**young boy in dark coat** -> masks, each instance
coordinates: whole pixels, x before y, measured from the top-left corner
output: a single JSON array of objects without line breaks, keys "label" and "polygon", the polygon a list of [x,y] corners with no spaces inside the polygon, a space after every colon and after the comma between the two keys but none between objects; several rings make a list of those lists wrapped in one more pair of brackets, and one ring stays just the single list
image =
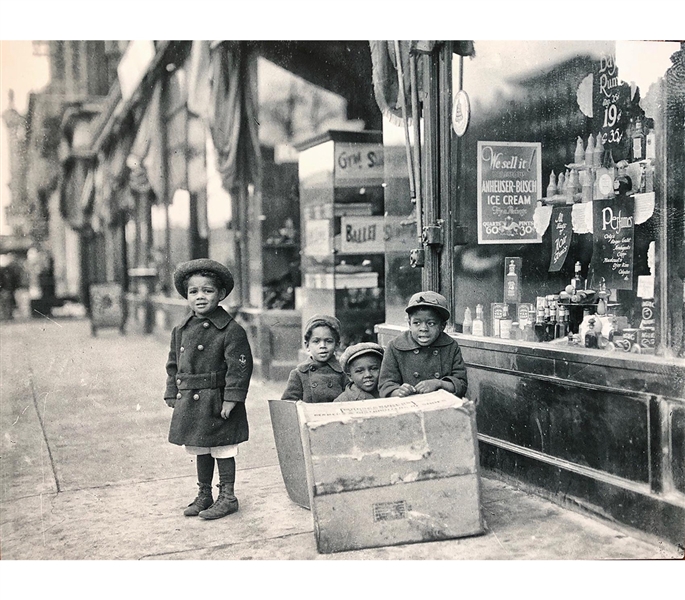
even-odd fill
[{"label": "young boy in dark coat", "polygon": [[342,392],[347,382],[347,378],[335,356],[335,352],[340,342],[340,323],[337,318],[326,315],[315,315],[306,322],[304,338],[304,342],[310,357],[291,371],[285,390],[282,396],[282,400],[299,400],[309,403],[331,402]]},{"label": "young boy in dark coat", "polygon": [[380,397],[378,386],[380,367],[384,352],[381,346],[372,342],[363,342],[348,347],[343,353],[340,359],[341,368],[351,380],[347,385],[344,391],[333,401],[342,402],[375,399]]},{"label": "young boy in dark coat", "polygon": [[405,310],[408,315],[409,330],[391,341],[388,345],[383,358],[380,374],[380,392],[383,397],[394,396],[403,397],[444,389],[460,397],[466,393],[468,383],[466,369],[458,342],[443,332],[450,315],[445,297],[435,292],[428,291],[413,294]]},{"label": "young boy in dark coat", "polygon": [[[184,446],[187,452],[197,457],[198,497],[183,511],[186,516],[199,516],[205,519],[217,519],[236,512],[239,506],[234,493],[235,473],[235,457],[238,451],[238,445],[248,439],[249,431],[245,402],[253,367],[252,353],[245,331],[218,303],[230,293],[234,286],[232,274],[224,265],[209,259],[198,259],[179,264],[174,274],[174,283],[178,292],[187,299],[191,312],[172,330],[170,350],[166,366],[167,376],[165,401],[173,410],[169,434],[169,442]],[[220,492],[215,502],[212,496],[212,483],[215,459],[218,467]]]}]

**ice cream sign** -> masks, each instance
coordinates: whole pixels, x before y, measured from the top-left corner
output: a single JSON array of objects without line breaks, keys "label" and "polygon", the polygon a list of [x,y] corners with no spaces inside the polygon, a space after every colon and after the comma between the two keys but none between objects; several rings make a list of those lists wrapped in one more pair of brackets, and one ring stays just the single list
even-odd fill
[{"label": "ice cream sign", "polygon": [[478,243],[483,244],[507,244],[540,243],[541,239],[535,229],[533,218],[537,201],[541,194],[541,144],[528,142],[492,142],[478,141],[477,179],[478,183]]}]

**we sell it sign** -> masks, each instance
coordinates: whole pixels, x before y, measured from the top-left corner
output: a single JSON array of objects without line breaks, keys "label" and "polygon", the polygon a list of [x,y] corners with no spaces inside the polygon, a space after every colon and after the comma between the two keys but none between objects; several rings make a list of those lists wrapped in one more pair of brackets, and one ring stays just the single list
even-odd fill
[{"label": "we sell it sign", "polygon": [[510,244],[541,243],[541,237],[536,231],[534,224],[534,214],[541,187],[541,144],[529,142],[494,142],[478,141],[477,177],[478,185],[478,244]]}]

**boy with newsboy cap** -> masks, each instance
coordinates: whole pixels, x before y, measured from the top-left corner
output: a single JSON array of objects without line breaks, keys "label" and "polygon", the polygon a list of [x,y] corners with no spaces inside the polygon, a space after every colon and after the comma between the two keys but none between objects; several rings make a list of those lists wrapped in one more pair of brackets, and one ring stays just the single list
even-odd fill
[{"label": "boy with newsboy cap", "polygon": [[[252,353],[245,331],[219,304],[231,291],[234,285],[232,274],[224,265],[206,258],[193,260],[179,264],[174,274],[174,283],[178,292],[187,299],[190,311],[172,331],[170,350],[166,366],[167,375],[165,401],[173,409],[168,442],[184,446],[187,452],[196,456],[199,494],[184,511],[184,515],[212,519],[224,517],[238,510],[238,501],[234,493],[237,446],[248,439],[249,431],[245,403],[253,367]],[[212,496],[212,483],[215,459],[219,470],[219,494],[215,502]]]},{"label": "boy with newsboy cap", "polygon": [[335,350],[339,347],[341,325],[337,318],[327,315],[314,315],[305,324],[304,343],[310,357],[291,371],[285,390],[282,396],[282,400],[299,400],[310,403],[331,402],[341,394],[347,382],[347,378],[335,356]]},{"label": "boy with newsboy cap", "polygon": [[372,342],[362,342],[348,347],[341,356],[340,363],[343,370],[351,380],[347,385],[344,391],[333,401],[342,402],[375,399],[379,398],[378,382],[381,362],[384,352],[381,346]]},{"label": "boy with newsboy cap", "polygon": [[405,310],[408,315],[409,330],[391,341],[388,345],[383,358],[380,374],[380,392],[383,397],[394,396],[402,397],[444,389],[462,398],[467,391],[467,373],[458,342],[443,332],[450,314],[445,297],[433,291],[418,292],[411,297]]}]

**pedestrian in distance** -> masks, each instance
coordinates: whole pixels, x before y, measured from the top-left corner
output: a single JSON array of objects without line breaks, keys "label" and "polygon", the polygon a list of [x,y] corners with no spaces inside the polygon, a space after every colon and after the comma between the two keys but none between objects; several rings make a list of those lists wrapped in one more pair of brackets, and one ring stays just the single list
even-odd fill
[{"label": "pedestrian in distance", "polygon": [[306,322],[304,337],[304,343],[310,357],[291,371],[282,398],[284,400],[299,400],[309,403],[331,402],[342,393],[347,382],[347,378],[334,354],[340,343],[340,335],[341,327],[338,318],[326,315],[315,315]]},{"label": "pedestrian in distance", "polygon": [[434,291],[418,292],[411,297],[405,310],[408,316],[409,330],[391,341],[386,350],[381,364],[379,389],[382,396],[406,397],[415,394],[421,394],[443,389],[461,398],[465,395],[468,383],[466,369],[458,342],[443,332],[450,315],[445,297]]},{"label": "pedestrian in distance", "polygon": [[339,402],[355,401],[359,400],[376,399],[380,397],[378,388],[380,368],[384,352],[381,346],[372,342],[363,342],[348,347],[341,356],[340,363],[343,370],[351,380],[347,385],[345,389],[334,401]]},{"label": "pedestrian in distance", "polygon": [[[197,497],[184,511],[185,516],[199,516],[204,519],[217,519],[239,511],[239,504],[234,491],[236,467],[235,459],[239,444],[248,440],[249,430],[245,403],[253,367],[252,353],[245,331],[219,304],[234,288],[233,276],[224,265],[209,259],[197,259],[179,264],[174,273],[174,284],[177,290],[187,301],[190,311],[172,331],[170,350],[166,366],[167,378],[164,400],[173,410],[168,440],[173,444],[183,445],[188,453],[195,455],[199,490]],[[219,494],[215,501],[211,493],[216,459],[219,475]]]}]

